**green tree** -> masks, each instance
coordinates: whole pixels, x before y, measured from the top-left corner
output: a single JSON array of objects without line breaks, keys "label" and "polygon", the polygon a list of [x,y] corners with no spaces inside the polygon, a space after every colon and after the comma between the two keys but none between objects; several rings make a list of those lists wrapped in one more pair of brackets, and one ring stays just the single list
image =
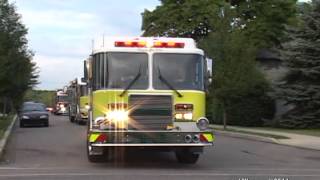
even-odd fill
[{"label": "green tree", "polygon": [[[226,33],[232,16],[228,16],[230,12],[224,11],[224,19],[221,20],[219,27],[222,29],[217,29],[217,31],[212,33],[202,45],[210,56],[214,58],[215,62],[213,85],[213,97],[212,104],[217,108],[213,113],[213,117],[217,118],[217,113],[218,116],[223,114],[225,122],[231,125],[254,126],[261,126],[263,123],[263,118],[270,118],[274,112],[271,99],[266,94],[269,89],[269,85],[261,73],[256,67],[255,56],[256,49],[250,42],[242,43],[246,41],[246,36],[241,30],[237,29]],[[215,43],[211,43],[211,41],[215,41]],[[220,109],[220,113],[216,111]]]},{"label": "green tree", "polygon": [[247,39],[253,43],[255,47],[260,48],[272,48],[279,47],[282,41],[285,36],[285,29],[286,25],[291,24],[296,24],[297,0],[233,0],[232,2],[234,8],[236,9],[237,13],[234,23],[237,27],[243,28]]},{"label": "green tree", "polygon": [[40,90],[36,90],[30,89],[25,93],[24,100],[25,101],[32,101],[39,102],[43,103],[48,106],[53,106],[54,102],[55,96],[56,91]]},{"label": "green tree", "polygon": [[223,0],[202,0],[198,1],[192,0],[161,0],[161,5],[156,7],[156,9],[152,11],[146,10],[142,14],[143,21],[142,22],[142,30],[144,31],[143,36],[159,36],[182,37],[190,37],[198,40],[202,38],[207,36],[214,28],[213,26],[219,12],[219,8],[223,2]]},{"label": "green tree", "polygon": [[10,106],[12,110],[17,107],[20,103],[23,97],[26,90],[38,82],[37,81],[36,66],[31,61],[33,55],[28,48],[28,42],[26,37],[27,33],[27,29],[25,27],[21,22],[21,18],[19,14],[16,13],[15,5],[9,3],[8,0],[1,0],[0,3],[0,71],[0,96],[2,100],[4,110],[7,109],[6,106]]},{"label": "green tree", "polygon": [[284,44],[284,50],[282,54],[286,66],[289,70],[284,83],[280,87],[280,97],[287,101],[293,108],[285,114],[279,122],[281,126],[285,127],[294,128],[320,127],[320,48],[320,43],[319,39],[320,35],[320,1],[318,0],[312,2],[312,10],[302,15],[302,21],[304,25],[297,28],[290,29],[289,32],[290,41]]},{"label": "green tree", "polygon": [[268,84],[262,74],[256,68],[255,62],[257,51],[261,48],[270,48],[277,47],[284,36],[283,31],[286,25],[294,22],[296,8],[295,4],[296,0],[273,0],[267,1],[259,0],[255,1],[249,0],[228,1],[222,0],[197,1],[189,0],[162,0],[161,5],[151,12],[146,10],[143,14],[143,24],[142,28],[145,36],[193,37],[198,43],[214,61],[214,79],[210,94],[213,99],[211,107],[215,107],[212,117],[216,117],[217,109],[223,110],[224,117],[230,124],[247,125],[261,125],[265,117],[272,117],[274,110],[273,101],[266,95],[270,89]]}]

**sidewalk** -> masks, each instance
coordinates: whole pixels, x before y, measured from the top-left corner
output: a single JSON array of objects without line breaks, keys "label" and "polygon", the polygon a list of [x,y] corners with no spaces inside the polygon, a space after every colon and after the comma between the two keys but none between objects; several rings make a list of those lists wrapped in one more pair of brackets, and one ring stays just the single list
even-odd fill
[{"label": "sidewalk", "polygon": [[[239,134],[245,134],[245,132],[252,133],[265,134],[277,136],[283,136],[289,138],[287,139],[281,139],[283,138],[278,139],[267,137],[264,138],[268,140],[268,142],[272,142],[278,144],[286,145],[291,146],[307,149],[318,150],[320,151],[320,137],[306,135],[294,134],[295,133],[279,132],[275,131],[263,130],[252,128],[233,126],[227,126],[227,129],[231,131],[224,131],[222,125],[213,125],[210,127],[213,127],[215,131],[226,133]],[[254,136],[260,136],[258,135],[251,135]],[[235,132],[232,132],[233,129]],[[250,134],[247,135],[251,136]],[[260,138],[262,137],[261,135]]]}]

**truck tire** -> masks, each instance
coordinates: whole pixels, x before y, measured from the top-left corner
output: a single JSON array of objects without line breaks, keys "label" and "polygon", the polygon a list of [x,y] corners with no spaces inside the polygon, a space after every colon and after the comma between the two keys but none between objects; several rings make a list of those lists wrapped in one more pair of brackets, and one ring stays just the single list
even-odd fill
[{"label": "truck tire", "polygon": [[86,121],[82,119],[78,121],[78,124],[81,125],[86,125]]},{"label": "truck tire", "polygon": [[75,117],[70,115],[69,118],[70,122],[73,123],[75,122]]},{"label": "truck tire", "polygon": [[198,160],[200,155],[189,151],[188,149],[184,149],[182,150],[178,150],[175,152],[176,156],[177,159],[179,163],[188,164],[195,164]]}]

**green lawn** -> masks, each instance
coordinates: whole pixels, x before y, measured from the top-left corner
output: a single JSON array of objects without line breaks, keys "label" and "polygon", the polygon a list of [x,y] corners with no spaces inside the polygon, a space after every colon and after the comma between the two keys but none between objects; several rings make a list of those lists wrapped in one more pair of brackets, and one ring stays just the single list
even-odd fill
[{"label": "green lawn", "polygon": [[11,123],[13,116],[10,115],[6,117],[0,117],[0,139],[1,139],[10,123]]},{"label": "green lawn", "polygon": [[253,129],[258,129],[272,131],[283,132],[299,134],[303,135],[307,135],[320,137],[320,129],[288,129],[276,128],[264,127],[262,128],[255,128]]},{"label": "green lawn", "polygon": [[[271,134],[261,133],[251,132],[239,130],[234,129],[230,128],[229,128],[225,131],[240,133],[248,134],[253,135],[259,136],[272,138],[277,139],[289,139],[288,137],[284,136]],[[212,128],[218,130],[223,130],[220,128]]]},{"label": "green lawn", "polygon": [[[257,130],[270,131],[270,134],[272,134],[272,132],[280,132],[297,134],[314,136],[319,137],[320,137],[320,129],[285,129],[281,128],[263,127],[251,127],[247,129]],[[276,138],[277,139],[286,139],[286,137],[282,137],[277,135],[273,137],[273,135],[269,135],[268,133],[264,133],[248,132],[244,130],[239,129],[241,130],[236,129],[229,125],[227,131],[231,131],[235,132],[251,134],[263,136]],[[214,129],[219,130],[223,130],[223,128],[220,124],[218,127],[214,127]],[[242,127],[236,126],[239,128],[241,128]],[[242,128],[247,128],[248,127],[244,127]]]}]

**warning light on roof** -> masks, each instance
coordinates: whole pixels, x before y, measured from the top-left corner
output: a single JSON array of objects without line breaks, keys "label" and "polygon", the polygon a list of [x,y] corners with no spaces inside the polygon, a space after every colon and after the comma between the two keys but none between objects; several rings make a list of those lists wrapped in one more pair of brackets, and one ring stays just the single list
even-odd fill
[{"label": "warning light on roof", "polygon": [[155,41],[153,47],[158,48],[184,48],[185,44],[181,42],[173,42],[171,41],[167,42]]},{"label": "warning light on roof", "polygon": [[115,43],[115,47],[146,47],[146,42],[144,41],[116,41]]}]

